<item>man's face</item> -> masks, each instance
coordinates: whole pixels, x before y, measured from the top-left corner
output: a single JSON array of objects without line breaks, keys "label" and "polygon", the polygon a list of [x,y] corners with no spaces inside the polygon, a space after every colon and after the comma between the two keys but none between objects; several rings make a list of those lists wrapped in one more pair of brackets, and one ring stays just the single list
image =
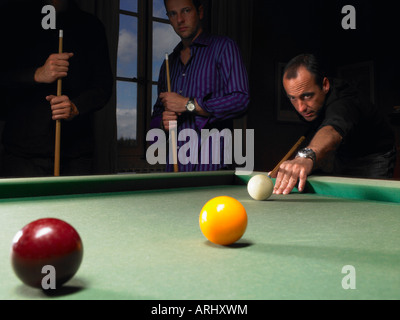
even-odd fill
[{"label": "man's face", "polygon": [[65,10],[67,10],[66,9],[68,5],[68,0],[46,0],[47,3],[54,6],[57,12],[61,12]]},{"label": "man's face", "polygon": [[169,18],[171,24],[178,36],[183,40],[191,40],[195,38],[199,33],[201,29],[201,20],[203,17],[203,8],[201,5],[198,13],[191,0],[168,0],[166,3],[167,14]]},{"label": "man's face", "polygon": [[300,67],[298,70],[298,74],[296,78],[288,79],[284,76],[283,84],[288,97],[297,112],[307,121],[311,122],[317,118],[324,104],[326,96],[330,88],[330,84],[328,79],[324,78],[322,90],[316,83],[314,76],[304,67]]}]

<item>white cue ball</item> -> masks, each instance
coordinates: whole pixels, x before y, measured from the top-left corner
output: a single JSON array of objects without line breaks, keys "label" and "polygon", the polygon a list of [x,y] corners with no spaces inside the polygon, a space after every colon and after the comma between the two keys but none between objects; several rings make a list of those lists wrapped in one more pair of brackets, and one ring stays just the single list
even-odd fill
[{"label": "white cue ball", "polygon": [[272,181],[268,176],[259,174],[252,177],[249,181],[247,187],[249,195],[255,200],[259,201],[263,201],[267,199],[272,195],[273,191],[274,185]]}]

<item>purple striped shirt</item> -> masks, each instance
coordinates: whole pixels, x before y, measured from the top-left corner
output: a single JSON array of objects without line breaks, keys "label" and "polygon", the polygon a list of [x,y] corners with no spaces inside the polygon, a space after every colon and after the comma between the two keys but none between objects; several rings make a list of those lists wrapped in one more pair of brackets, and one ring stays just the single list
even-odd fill
[{"label": "purple striped shirt", "polygon": [[[224,158],[224,143],[222,138],[220,144],[210,142],[207,152],[202,151],[201,130],[206,129],[210,130],[214,128],[221,132],[225,128],[232,129],[232,119],[242,115],[247,109],[249,102],[249,88],[247,72],[238,47],[234,41],[226,37],[210,35],[203,33],[191,44],[191,58],[185,66],[180,59],[180,52],[182,48],[182,42],[177,46],[169,57],[171,84],[171,90],[185,97],[195,98],[199,105],[212,116],[206,117],[183,113],[178,120],[178,135],[185,129],[191,129],[197,132],[198,139],[193,148],[197,146],[198,150],[197,154],[190,155],[191,161],[187,164],[179,163],[179,172],[198,171],[212,171],[224,168],[227,163],[233,162]],[[151,124],[151,128],[160,128],[161,119],[164,108],[159,98],[154,107]],[[161,67],[158,85],[158,93],[167,92],[166,67],[165,61]],[[188,148],[188,141],[195,141],[187,137],[187,141],[178,141],[178,150],[183,147]],[[213,153],[215,158],[215,152],[220,153],[220,163],[213,163]],[[168,164],[165,171],[173,171],[173,166]]]}]

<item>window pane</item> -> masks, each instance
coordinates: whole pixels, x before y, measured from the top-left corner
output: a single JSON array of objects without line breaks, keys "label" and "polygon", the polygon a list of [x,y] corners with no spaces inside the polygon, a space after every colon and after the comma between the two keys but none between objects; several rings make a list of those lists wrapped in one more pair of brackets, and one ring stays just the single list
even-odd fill
[{"label": "window pane", "polygon": [[153,0],[153,17],[162,18],[167,19],[165,6],[164,4],[164,0]]},{"label": "window pane", "polygon": [[137,53],[138,49],[137,38],[137,27],[138,23],[136,17],[129,16],[121,14],[120,17],[120,23],[119,40],[118,49],[117,72],[117,77],[125,77],[132,78],[137,77]]},{"label": "window pane", "polygon": [[162,64],[165,59],[165,53],[171,53],[176,46],[180,41],[180,38],[169,24],[154,22],[153,25],[153,81],[158,81],[159,73]]},{"label": "window pane", "polygon": [[137,124],[137,84],[129,82],[121,81],[117,81],[117,116],[118,136],[118,140],[122,139],[127,140],[136,140]]},{"label": "window pane", "polygon": [[120,0],[120,8],[121,10],[125,10],[133,12],[137,12],[137,4],[138,0]]}]

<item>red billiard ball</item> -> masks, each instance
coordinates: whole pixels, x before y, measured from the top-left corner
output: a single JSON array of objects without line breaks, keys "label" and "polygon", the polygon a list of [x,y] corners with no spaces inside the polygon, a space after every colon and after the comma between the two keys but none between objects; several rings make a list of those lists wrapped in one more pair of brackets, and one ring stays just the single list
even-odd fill
[{"label": "red billiard ball", "polygon": [[11,251],[11,261],[14,272],[23,283],[32,287],[39,288],[43,288],[42,281],[46,275],[43,271],[43,267],[48,266],[54,267],[55,273],[56,288],[67,282],[75,275],[79,268],[83,257],[83,247],[81,239],[76,230],[69,224],[62,220],[51,218],[46,218],[34,221],[30,223],[17,232],[13,240]]}]

